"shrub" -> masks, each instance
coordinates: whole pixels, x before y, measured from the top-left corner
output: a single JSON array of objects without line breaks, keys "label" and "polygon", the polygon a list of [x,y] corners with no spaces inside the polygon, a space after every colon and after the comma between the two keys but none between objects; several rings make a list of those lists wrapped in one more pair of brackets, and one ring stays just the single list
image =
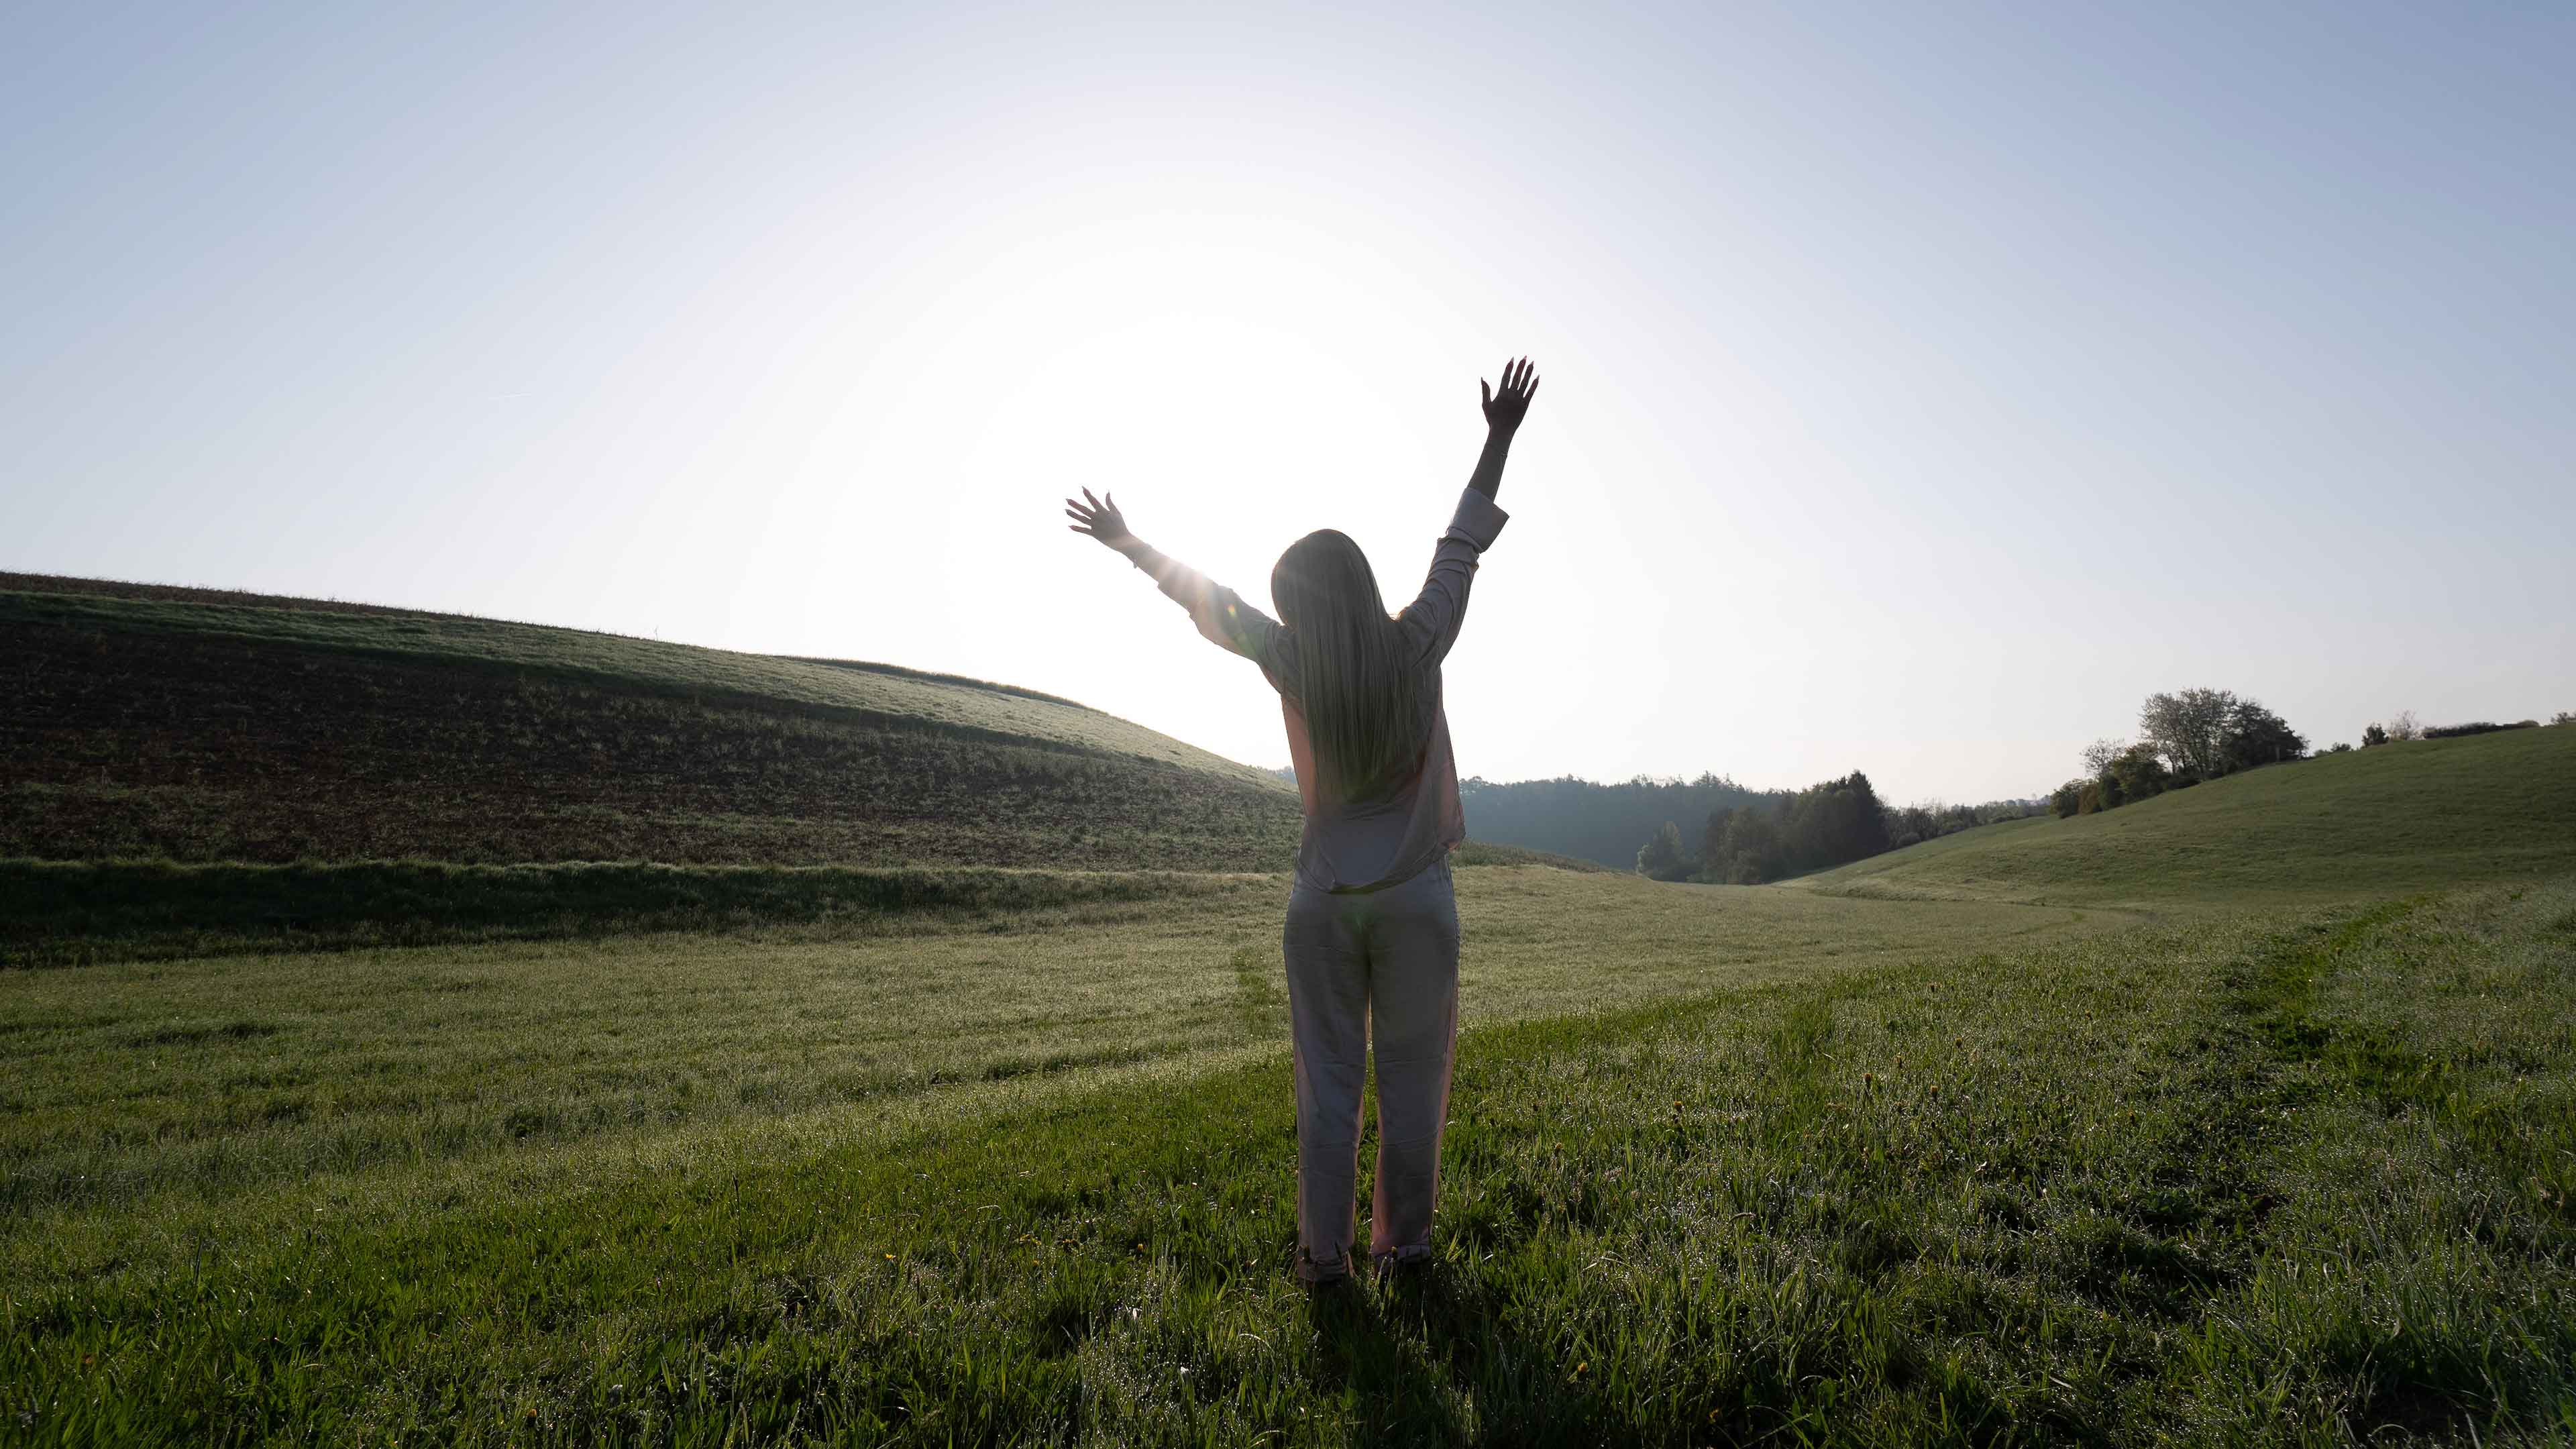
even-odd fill
[{"label": "shrub", "polygon": [[2153,745],[2142,743],[2130,747],[2111,759],[2104,770],[2105,795],[2115,803],[2130,803],[2150,798],[2170,788],[2172,777]]},{"label": "shrub", "polygon": [[2537,721],[2523,721],[2510,724],[2501,724],[2484,720],[2456,725],[2424,728],[2420,736],[2425,739],[2451,738],[2526,728],[2537,727]]}]

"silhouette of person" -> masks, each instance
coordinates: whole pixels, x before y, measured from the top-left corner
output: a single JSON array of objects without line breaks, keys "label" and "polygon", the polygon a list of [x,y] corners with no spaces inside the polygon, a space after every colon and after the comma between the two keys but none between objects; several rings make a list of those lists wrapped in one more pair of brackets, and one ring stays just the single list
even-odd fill
[{"label": "silhouette of person", "polygon": [[1278,695],[1303,808],[1303,826],[1283,937],[1291,1022],[1300,1174],[1298,1275],[1312,1284],[1346,1279],[1352,1268],[1356,1152],[1372,1023],[1378,1079],[1380,1138],[1369,1253],[1380,1269],[1428,1258],[1455,1044],[1459,931],[1448,853],[1465,835],[1441,683],[1441,664],[1458,636],[1477,564],[1508,519],[1495,502],[1506,457],[1538,383],[1526,358],[1505,365],[1498,388],[1479,382],[1488,437],[1416,598],[1390,616],[1367,558],[1349,537],[1329,528],[1305,535],[1283,552],[1270,576],[1276,619],[1138,539],[1111,496],[1065,500],[1073,529],[1124,555],[1183,607],[1205,638],[1254,662]]}]

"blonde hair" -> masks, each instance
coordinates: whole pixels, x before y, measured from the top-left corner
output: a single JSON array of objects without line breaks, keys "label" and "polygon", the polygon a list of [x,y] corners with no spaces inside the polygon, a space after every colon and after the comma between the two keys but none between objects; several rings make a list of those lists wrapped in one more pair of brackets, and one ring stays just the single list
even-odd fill
[{"label": "blonde hair", "polygon": [[1321,783],[1346,800],[1368,800],[1390,792],[1417,767],[1428,740],[1433,691],[1411,657],[1405,636],[1385,608],[1373,571],[1354,540],[1329,528],[1308,534],[1284,551],[1271,575],[1272,598],[1292,638],[1297,666],[1292,693],[1305,719]]}]

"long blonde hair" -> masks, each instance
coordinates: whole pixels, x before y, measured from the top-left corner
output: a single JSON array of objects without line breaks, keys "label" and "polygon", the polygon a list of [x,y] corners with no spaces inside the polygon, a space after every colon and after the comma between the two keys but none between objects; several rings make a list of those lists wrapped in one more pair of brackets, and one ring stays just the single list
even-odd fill
[{"label": "long blonde hair", "polygon": [[1328,528],[1305,535],[1282,554],[1270,578],[1273,601],[1293,639],[1297,670],[1293,693],[1304,718],[1322,783],[1344,799],[1367,800],[1388,793],[1415,769],[1428,742],[1431,689],[1412,659],[1402,632],[1386,610],[1372,568],[1353,539]]}]

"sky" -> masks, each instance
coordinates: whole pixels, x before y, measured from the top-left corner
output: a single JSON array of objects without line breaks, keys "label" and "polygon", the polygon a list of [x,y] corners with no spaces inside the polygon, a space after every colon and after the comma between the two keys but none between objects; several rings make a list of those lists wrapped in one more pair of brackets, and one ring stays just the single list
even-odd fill
[{"label": "sky", "polygon": [[1482,442],[1476,383],[1526,353],[1543,379],[1499,496],[1514,519],[1486,559],[1445,686],[1462,775],[1720,775],[1780,788],[1862,768],[1895,801],[2044,794],[2156,690],[2214,686],[2261,698],[2322,746],[2403,708],[2433,724],[2576,708],[2576,101],[2576,7],[2562,5],[990,6],[721,5],[12,6],[0,82],[0,569],[256,589],[523,619],[737,649],[890,661],[1060,692],[1248,763],[1285,761],[1277,707],[1252,667],[1211,649],[1139,573],[1062,526],[1068,491],[1113,488],[1138,534],[1261,602],[1279,549],[1324,525],[1360,540],[1392,601],[1409,598]]}]

